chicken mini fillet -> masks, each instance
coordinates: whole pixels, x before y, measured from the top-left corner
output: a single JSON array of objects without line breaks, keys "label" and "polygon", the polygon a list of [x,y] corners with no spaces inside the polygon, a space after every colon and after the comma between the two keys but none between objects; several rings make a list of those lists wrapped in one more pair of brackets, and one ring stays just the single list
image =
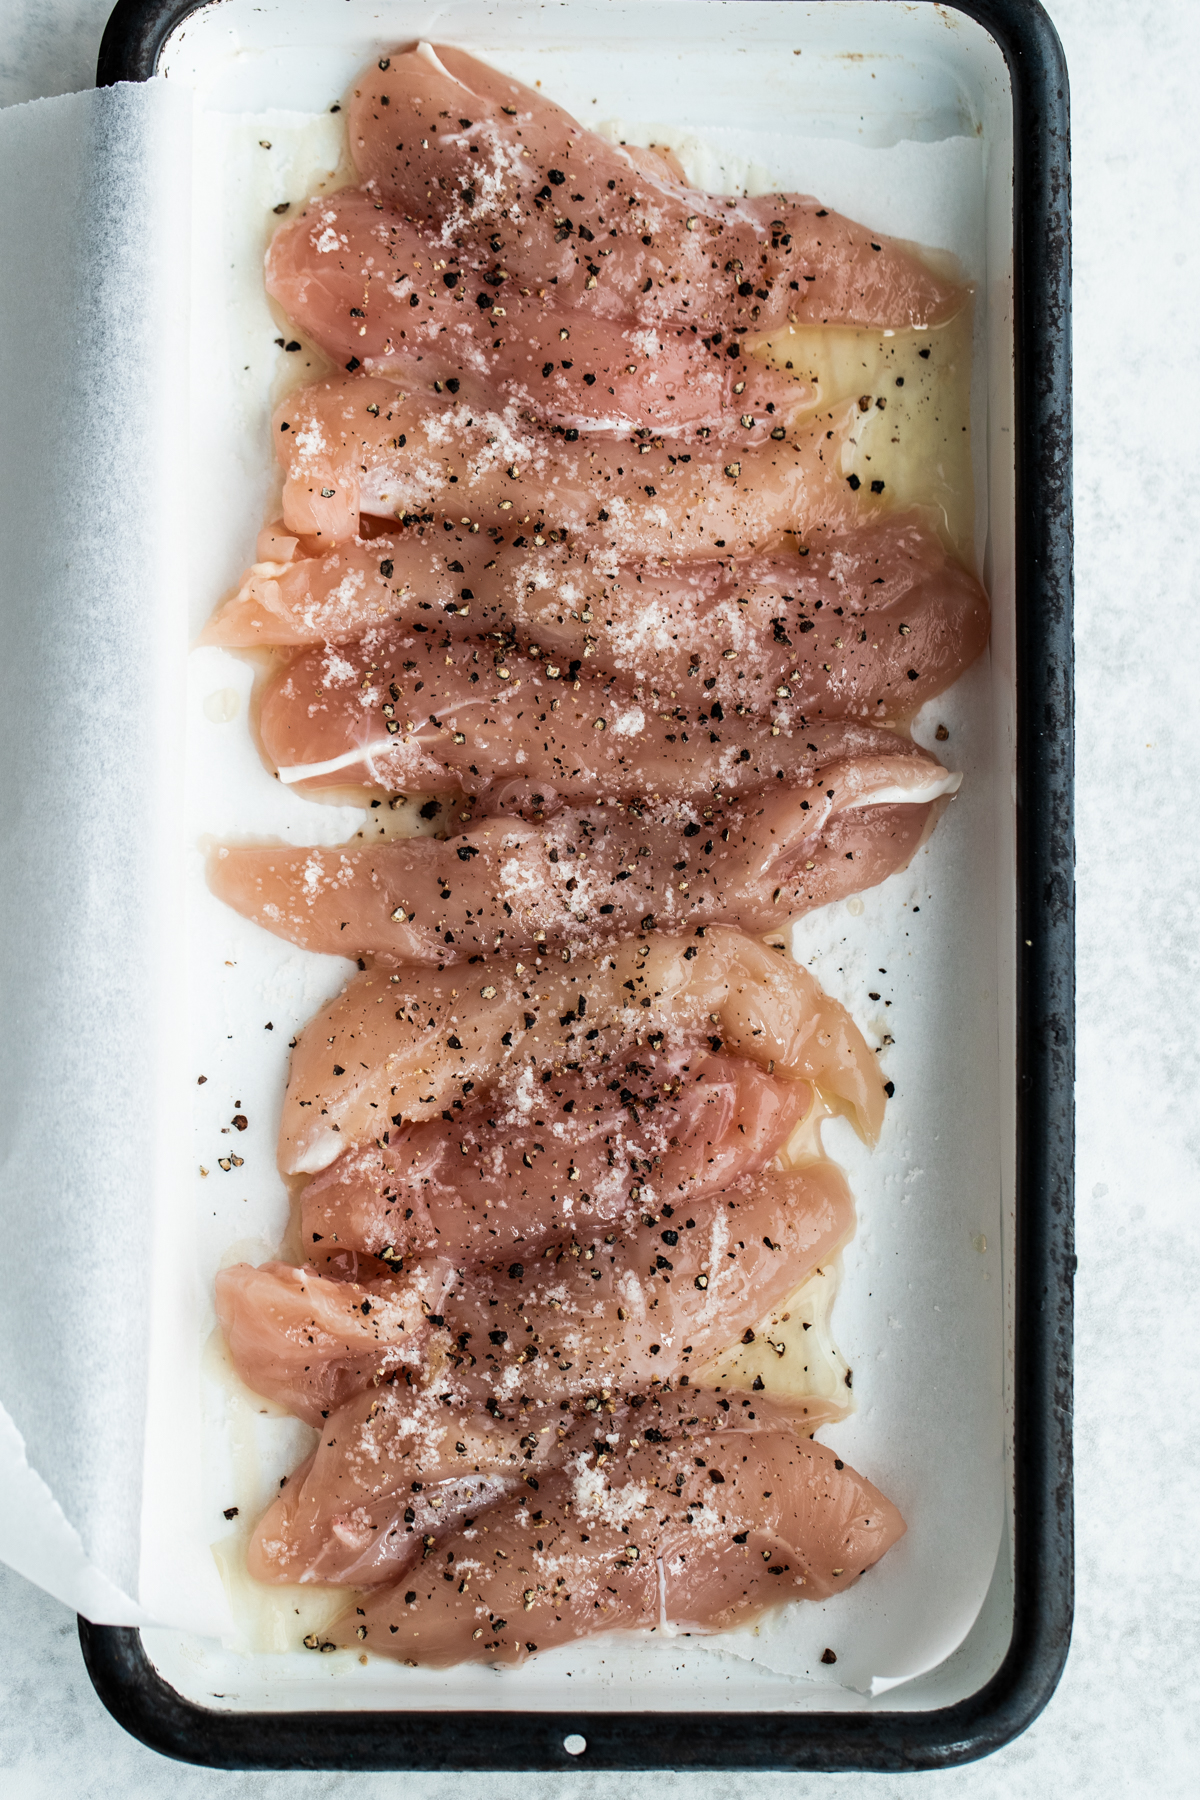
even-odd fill
[{"label": "chicken mini fillet", "polygon": [[374,672],[398,678],[421,637],[491,647],[501,666],[510,654],[598,679],[610,675],[643,704],[721,720],[726,713],[858,719],[888,726],[904,723],[975,661],[987,641],[990,613],[980,585],[944,554],[936,538],[912,520],[897,520],[817,543],[803,556],[603,568],[566,552],[488,546],[486,561],[472,539],[440,542],[423,528],[378,540],[356,540],[321,555],[294,557],[300,541],[272,529],[262,547],[282,557],[256,563],[200,640],[234,647],[307,645],[335,673],[356,663],[350,639],[369,638]]},{"label": "chicken mini fillet", "polygon": [[370,66],[351,88],[349,146],[357,168],[377,198],[425,226],[448,261],[478,273],[485,295],[504,308],[509,287],[553,295],[555,305],[646,325],[693,320],[727,335],[730,358],[737,355],[739,333],[771,330],[793,321],[902,328],[940,323],[962,308],[966,290],[934,273],[900,245],[802,196],[776,194],[745,200],[708,195],[686,186],[665,156],[613,144],[584,128],[552,101],[456,48],[423,44]]},{"label": "chicken mini fillet", "polygon": [[[839,1252],[854,1230],[853,1202],[840,1169],[819,1159],[794,1170],[765,1169],[684,1206],[628,1215],[619,1229],[583,1228],[530,1250],[510,1247],[495,1260],[464,1262],[453,1270],[436,1311],[420,1312],[421,1293],[446,1280],[445,1258],[399,1277],[386,1274],[353,1282],[331,1278],[310,1267],[234,1265],[218,1277],[218,1312],[238,1373],[250,1388],[314,1422],[407,1364],[414,1377],[454,1403],[493,1410],[523,1397],[541,1403],[692,1378]],[[414,1370],[413,1341],[423,1348]]]},{"label": "chicken mini fillet", "polygon": [[724,926],[709,926],[689,938],[650,934],[594,956],[557,952],[525,962],[486,957],[464,967],[404,969],[402,976],[382,965],[361,973],[303,1029],[293,1055],[280,1132],[279,1161],[282,1171],[316,1173],[357,1142],[378,1140],[392,1127],[461,1112],[472,1094],[489,1088],[522,1064],[540,1080],[564,1065],[621,1056],[637,1041],[657,1050],[664,1036],[750,1059],[781,1078],[810,1081],[830,1104],[848,1113],[864,1137],[876,1140],[886,1099],[876,1062],[846,1010],[824,993],[808,971],[745,934]]},{"label": "chicken mini fillet", "polygon": [[635,1432],[653,1442],[674,1442],[704,1453],[722,1433],[773,1428],[808,1436],[831,1416],[831,1407],[817,1399],[771,1402],[766,1395],[718,1394],[694,1388],[603,1398],[599,1394],[567,1406],[521,1400],[496,1412],[461,1407],[433,1393],[390,1380],[353,1398],[325,1422],[315,1453],[296,1470],[256,1526],[247,1553],[248,1572],[262,1582],[370,1586],[393,1580],[426,1558],[435,1540],[474,1522],[481,1510],[507,1494],[526,1493],[531,1503],[547,1473]]},{"label": "chicken mini fillet", "polygon": [[821,765],[864,756],[925,759],[926,777],[937,773],[931,758],[876,726],[849,720],[810,718],[788,684],[780,684],[757,705],[724,705],[702,691],[695,697],[638,694],[625,683],[575,663],[498,646],[487,639],[461,639],[416,625],[411,633],[374,631],[355,644],[303,651],[267,681],[257,726],[263,753],[285,784],[304,789],[359,787],[390,794],[437,796],[456,790],[506,811],[530,809],[513,797],[524,792],[534,814],[561,803],[646,801],[705,804],[779,783],[810,782]]},{"label": "chicken mini fillet", "polygon": [[519,1244],[529,1248],[557,1233],[621,1220],[634,1206],[652,1210],[660,1201],[682,1206],[763,1168],[781,1150],[813,1104],[812,1088],[804,1081],[781,1081],[747,1058],[732,1058],[693,1046],[673,1053],[638,1048],[631,1057],[562,1071],[542,1085],[527,1064],[516,1065],[480,1099],[452,1117],[396,1128],[345,1153],[307,1185],[302,1198],[301,1243],[309,1257],[345,1250],[368,1253],[398,1269],[405,1257],[436,1255],[483,1260]]},{"label": "chicken mini fillet", "polygon": [[273,525],[261,534],[258,559],[202,635],[202,642],[238,647],[336,644],[394,627],[400,639],[440,623],[457,638],[488,633],[499,647],[616,675],[631,689],[692,707],[768,711],[787,698],[812,717],[856,717],[882,724],[902,723],[958,678],[985,647],[989,625],[988,603],[979,583],[945,553],[935,533],[913,515],[902,515],[838,535],[817,534],[800,552],[712,561],[612,563],[519,533],[515,544],[417,525],[373,540],[353,539],[326,551]]},{"label": "chicken mini fillet", "polygon": [[439,520],[494,533],[528,524],[585,538],[587,548],[629,560],[649,555],[682,558],[773,549],[788,532],[846,525],[870,514],[841,469],[859,414],[854,402],[820,413],[738,453],[704,436],[628,443],[605,435],[557,432],[529,425],[513,402],[505,406],[480,383],[463,379],[455,393],[357,372],[318,382],[287,397],[275,411],[276,454],[284,469],[282,516],[288,532],[332,544],[358,535],[363,517]]},{"label": "chicken mini fillet", "polygon": [[364,1285],[327,1279],[315,1270],[278,1263],[234,1265],[219,1272],[215,1284],[217,1314],[236,1368],[254,1389],[314,1425],[363,1386],[403,1368],[415,1373],[424,1368],[429,1348],[428,1313],[435,1312],[454,1277],[449,1261],[428,1258],[404,1280]]},{"label": "chicken mini fillet", "polygon": [[577,1224],[572,1236],[532,1249],[510,1247],[490,1261],[462,1267],[440,1307],[447,1341],[445,1364],[437,1370],[438,1389],[484,1406],[525,1395],[549,1400],[608,1389],[631,1389],[696,1375],[840,1250],[854,1231],[854,1205],[842,1172],[834,1163],[820,1159],[788,1171],[772,1168],[742,1177],[724,1190],[677,1206],[629,1214],[614,1231]]},{"label": "chicken mini fillet", "polygon": [[502,294],[403,216],[361,189],[344,189],[313,201],[277,232],[267,256],[267,288],[297,327],[339,365],[430,386],[477,380],[502,404],[515,404],[523,416],[562,427],[608,434],[641,429],[673,435],[703,427],[736,446],[761,442],[799,407],[813,404],[814,386],[778,372],[751,356],[730,360],[722,332],[706,335],[703,324],[670,323],[650,329],[557,304],[553,291],[530,292],[505,281]]},{"label": "chicken mini fillet", "polygon": [[787,1600],[829,1598],[854,1584],[905,1531],[902,1515],[873,1485],[827,1448],[774,1423],[747,1419],[716,1433],[702,1428],[645,1433],[638,1417],[617,1432],[605,1434],[540,1481],[538,1491],[503,1499],[430,1544],[423,1561],[395,1583],[351,1606],[326,1636],[335,1645],[436,1668],[471,1660],[498,1666],[519,1664],[540,1651],[615,1628],[673,1627],[694,1633],[728,1630]]},{"label": "chicken mini fillet", "polygon": [[565,807],[540,823],[499,816],[472,823],[445,840],[420,837],[333,848],[219,847],[209,857],[211,891],[245,916],[303,948],[330,954],[384,956],[409,964],[459,963],[479,953],[527,954],[564,947],[593,951],[651,925],[665,931],[711,922],[735,926],[753,935],[783,934],[792,918],[870,887],[906,866],[960,778],[895,738],[877,754],[828,763],[810,780],[764,790],[731,804]]}]

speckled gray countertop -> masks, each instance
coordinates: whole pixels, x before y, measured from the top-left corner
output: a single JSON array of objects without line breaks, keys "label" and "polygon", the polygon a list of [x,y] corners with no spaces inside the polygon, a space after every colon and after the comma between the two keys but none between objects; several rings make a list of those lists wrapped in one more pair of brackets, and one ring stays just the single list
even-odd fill
[{"label": "speckled gray countertop", "polygon": [[[904,1776],[628,1776],[226,1775],[174,1765],[135,1743],[101,1709],[83,1669],[72,1614],[0,1568],[0,1766],[6,1800],[159,1800],[230,1793],[265,1800],[350,1795],[540,1800],[545,1796],[743,1797],[832,1791],[851,1800],[934,1793],[941,1799],[1152,1795],[1157,1800],[1200,1792],[1200,1584],[1193,1538],[1200,1513],[1200,1284],[1199,937],[1200,837],[1195,822],[1200,785],[1200,364],[1193,323],[1200,280],[1200,148],[1194,128],[1200,25],[1198,0],[1050,0],[1070,66],[1074,111],[1079,883],[1079,1106],[1076,1409],[1078,1592],[1074,1643],[1062,1684],[1043,1715],[1022,1738],[983,1763],[943,1774]],[[1,0],[0,105],[90,86],[110,0]]]}]

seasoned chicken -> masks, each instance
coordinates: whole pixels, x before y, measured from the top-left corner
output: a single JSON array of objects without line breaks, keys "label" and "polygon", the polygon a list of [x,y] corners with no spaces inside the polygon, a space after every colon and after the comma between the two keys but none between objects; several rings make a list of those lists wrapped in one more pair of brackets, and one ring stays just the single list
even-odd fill
[{"label": "seasoned chicken", "polygon": [[398,1658],[415,1665],[442,1667],[469,1660],[510,1666],[559,1644],[623,1626],[710,1633],[742,1624],[783,1601],[828,1598],[850,1586],[885,1554],[906,1529],[898,1511],[875,1487],[827,1448],[770,1422],[749,1419],[716,1432],[700,1423],[686,1430],[641,1425],[642,1414],[573,1455],[566,1466],[539,1479],[539,1489],[499,1500],[424,1545],[423,1560],[395,1583],[351,1606],[326,1636],[335,1645]]},{"label": "seasoned chicken", "polygon": [[[530,1250],[509,1247],[497,1260],[463,1262],[448,1275],[446,1258],[418,1264],[398,1276],[385,1271],[353,1281],[279,1263],[227,1268],[217,1277],[218,1312],[237,1371],[248,1386],[315,1424],[357,1392],[376,1387],[404,1365],[453,1401],[495,1409],[521,1397],[546,1401],[690,1379],[838,1252],[854,1231],[853,1204],[843,1176],[831,1161],[815,1161],[793,1171],[767,1169],[680,1207],[627,1215],[619,1229],[583,1228]],[[439,1311],[420,1311],[441,1284]]]},{"label": "seasoned chicken", "polygon": [[830,1161],[815,1161],[795,1170],[768,1169],[742,1177],[719,1193],[626,1216],[617,1228],[604,1231],[578,1220],[572,1236],[528,1249],[520,1244],[495,1253],[494,1260],[462,1268],[440,1306],[446,1335],[446,1363],[437,1372],[438,1389],[484,1405],[522,1394],[549,1399],[689,1378],[754,1327],[804,1279],[838,1252],[855,1229],[853,1202],[841,1171]]},{"label": "seasoned chicken", "polygon": [[987,643],[988,603],[978,583],[946,555],[934,533],[912,516],[889,519],[832,538],[818,534],[801,553],[710,561],[614,564],[520,536],[512,546],[419,525],[375,539],[348,541],[327,552],[274,526],[263,533],[259,557],[200,641],[236,647],[336,644],[394,624],[399,639],[439,622],[456,637],[492,633],[497,646],[617,675],[632,688],[700,709],[771,711],[784,699],[810,717],[855,717],[879,724],[901,723],[960,676]]},{"label": "seasoned chicken", "polygon": [[751,200],[711,196],[685,186],[665,157],[613,144],[584,128],[555,103],[454,47],[423,44],[367,68],[351,90],[348,142],[355,164],[377,198],[426,225],[448,263],[475,272],[468,301],[487,313],[504,336],[508,291],[553,292],[556,304],[649,325],[698,321],[710,337],[721,331],[731,360],[738,354],[740,333],[768,331],[791,321],[909,327],[943,322],[964,305],[965,289],[935,274],[901,246],[803,196],[773,194]]},{"label": "seasoned chicken", "polygon": [[329,1279],[311,1267],[299,1268],[277,1261],[255,1268],[243,1262],[218,1272],[215,1287],[217,1313],[235,1365],[250,1386],[313,1425],[372,1381],[404,1368],[414,1372],[424,1368],[429,1349],[430,1328],[424,1320],[442,1301],[454,1274],[447,1260],[427,1259],[404,1280],[365,1285]]},{"label": "seasoned chicken", "polygon": [[366,1252],[397,1266],[404,1257],[431,1255],[485,1259],[518,1243],[530,1247],[559,1232],[621,1220],[634,1207],[653,1210],[660,1201],[682,1206],[767,1166],[812,1106],[810,1084],[771,1077],[754,1062],[694,1048],[673,1053],[641,1049],[627,1059],[566,1070],[543,1085],[523,1063],[459,1115],[388,1130],[387,1139],[349,1149],[304,1189],[300,1238],[307,1256],[339,1249]]},{"label": "seasoned chicken", "polygon": [[906,866],[958,779],[908,744],[892,739],[870,754],[824,764],[809,780],[756,792],[735,803],[566,807],[539,822],[500,816],[468,824],[446,840],[422,837],[328,848],[221,846],[209,856],[209,887],[239,912],[298,945],[330,954],[374,954],[418,964],[457,963],[483,951],[520,955],[567,946],[592,951],[646,927],[681,929],[701,922],[734,925],[751,934],[783,933],[792,917],[870,887]]},{"label": "seasoned chicken", "polygon": [[823,765],[862,757],[923,762],[925,783],[943,773],[930,756],[871,724],[810,719],[785,683],[760,708],[723,705],[702,692],[687,706],[670,697],[637,694],[625,683],[575,662],[507,649],[485,639],[455,638],[420,625],[372,632],[356,643],[303,651],[268,681],[259,708],[259,735],[264,754],[286,784],[312,788],[360,786],[389,793],[436,796],[454,790],[488,800],[489,809],[547,811],[555,802],[638,801],[717,803],[776,782],[805,785]]},{"label": "seasoned chicken", "polygon": [[338,364],[430,387],[468,379],[481,380],[500,405],[515,404],[524,416],[563,427],[609,434],[645,429],[668,436],[705,427],[734,447],[761,442],[799,407],[813,403],[814,387],[751,357],[735,360],[698,325],[664,324],[655,330],[562,306],[545,288],[534,294],[505,285],[503,326],[491,315],[494,291],[482,291],[468,259],[462,263],[419,226],[390,207],[381,211],[370,191],[345,189],[314,201],[278,231],[267,256],[267,288],[300,330]]},{"label": "seasoned chicken", "polygon": [[316,1451],[293,1473],[256,1527],[247,1551],[247,1569],[256,1580],[287,1583],[319,1582],[363,1587],[393,1580],[426,1557],[435,1538],[474,1522],[481,1509],[508,1493],[536,1494],[547,1472],[587,1455],[617,1432],[707,1449],[715,1434],[773,1427],[808,1436],[829,1418],[831,1408],[818,1400],[771,1403],[767,1396],[653,1388],[646,1393],[568,1403],[521,1402],[493,1411],[463,1406],[391,1379],[354,1397],[324,1423]]},{"label": "seasoned chicken", "polygon": [[284,1172],[318,1172],[356,1142],[380,1140],[392,1128],[463,1111],[472,1093],[485,1091],[523,1064],[540,1081],[568,1065],[627,1059],[635,1042],[657,1050],[665,1037],[749,1058],[781,1078],[810,1081],[830,1104],[849,1113],[861,1133],[873,1142],[881,1126],[886,1096],[876,1062],[846,1010],[824,993],[807,970],[732,928],[710,925],[689,938],[650,934],[593,957],[559,951],[524,963],[483,957],[472,966],[390,972],[384,964],[360,974],[304,1028],[293,1055],[280,1132],[279,1161]]},{"label": "seasoned chicken", "polygon": [[698,430],[685,441],[648,436],[633,443],[598,434],[546,430],[525,422],[515,404],[505,405],[480,382],[464,377],[455,392],[357,372],[314,383],[283,400],[274,417],[276,453],[284,469],[283,518],[288,532],[329,544],[357,536],[363,517],[466,523],[493,536],[531,525],[535,536],[553,528],[583,540],[585,548],[630,560],[652,555],[679,558],[774,549],[788,532],[843,526],[871,514],[871,505],[856,496],[860,477],[841,472],[859,412],[853,404],[826,411],[736,454]]},{"label": "seasoned chicken", "polygon": [[780,333],[823,324],[920,333],[963,310],[970,293],[900,245],[795,194],[743,200],[698,193],[670,152],[611,145],[545,98],[456,49],[419,44],[368,69],[348,103],[349,146],[363,183],[311,201],[277,233],[267,256],[267,290],[338,372],[284,398],[271,423],[283,479],[281,514],[201,642],[280,651],[255,700],[259,747],[285,786],[409,796],[439,837],[367,836],[337,847],[218,845],[208,860],[211,889],[244,915],[303,948],[357,958],[359,972],[295,1039],[278,1143],[305,1262],[236,1263],[216,1277],[217,1316],[241,1380],[317,1429],[317,1443],[255,1526],[246,1566],[260,1581],[350,1584],[363,1591],[319,1644],[426,1665],[515,1664],[548,1647],[617,1628],[719,1632],[794,1598],[826,1599],[857,1579],[905,1530],[897,1509],[811,1433],[841,1410],[830,1400],[769,1401],[771,1373],[735,1360],[825,1276],[855,1227],[845,1176],[819,1153],[818,1120],[839,1111],[873,1144],[890,1090],[856,1025],[779,942],[797,915],[881,881],[907,864],[960,779],[895,730],[959,676],[987,643],[988,603],[927,512],[892,512],[899,477],[871,454],[888,400],[827,377],[832,359],[796,378]]}]

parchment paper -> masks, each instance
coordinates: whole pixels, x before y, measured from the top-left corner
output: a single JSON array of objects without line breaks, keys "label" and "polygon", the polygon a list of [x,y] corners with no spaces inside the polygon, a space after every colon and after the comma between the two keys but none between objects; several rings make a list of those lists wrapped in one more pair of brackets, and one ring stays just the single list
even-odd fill
[{"label": "parchment paper", "polygon": [[0,1040],[0,1296],[0,1401],[8,1414],[0,1440],[0,1553],[55,1594],[103,1619],[136,1619],[154,1250],[153,1197],[162,1190],[180,1092],[170,1081],[178,1034],[179,863],[167,846],[177,828],[182,746],[177,728],[186,644],[179,537],[185,427],[190,136],[189,96],[154,84],[33,102],[0,114],[0,367],[4,398],[0,451],[0,746],[3,865],[0,874],[0,985],[6,1026]]}]

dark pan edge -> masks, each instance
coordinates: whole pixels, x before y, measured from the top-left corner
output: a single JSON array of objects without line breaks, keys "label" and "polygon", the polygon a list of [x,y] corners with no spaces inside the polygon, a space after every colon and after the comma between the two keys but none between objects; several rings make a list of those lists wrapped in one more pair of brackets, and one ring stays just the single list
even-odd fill
[{"label": "dark pan edge", "polygon": [[[219,1768],[439,1769],[753,1769],[897,1771],[951,1767],[988,1754],[1027,1729],[1053,1694],[1067,1657],[1073,1613],[1072,1342],[1074,1255],[1073,1217],[1074,935],[1070,170],[1068,82],[1061,44],[1039,0],[951,0],[993,37],[1007,60],[1013,89],[1017,644],[1017,1227],[1015,1302],[1014,1627],[1005,1662],[977,1694],[936,1711],[789,1714],[221,1713],[185,1701],[151,1666],[137,1629],[78,1623],[85,1664],[101,1701],[131,1735],[166,1756]],[[210,0],[118,0],[101,43],[96,85],[150,78],[172,30]],[[588,1739],[583,1758],[571,1758],[561,1746],[571,1731]]]},{"label": "dark pan edge", "polygon": [[156,73],[159,56],[168,38],[187,17],[213,4],[215,0],[117,0],[104,31],[98,56],[96,87],[101,88],[123,82],[147,81]]}]

